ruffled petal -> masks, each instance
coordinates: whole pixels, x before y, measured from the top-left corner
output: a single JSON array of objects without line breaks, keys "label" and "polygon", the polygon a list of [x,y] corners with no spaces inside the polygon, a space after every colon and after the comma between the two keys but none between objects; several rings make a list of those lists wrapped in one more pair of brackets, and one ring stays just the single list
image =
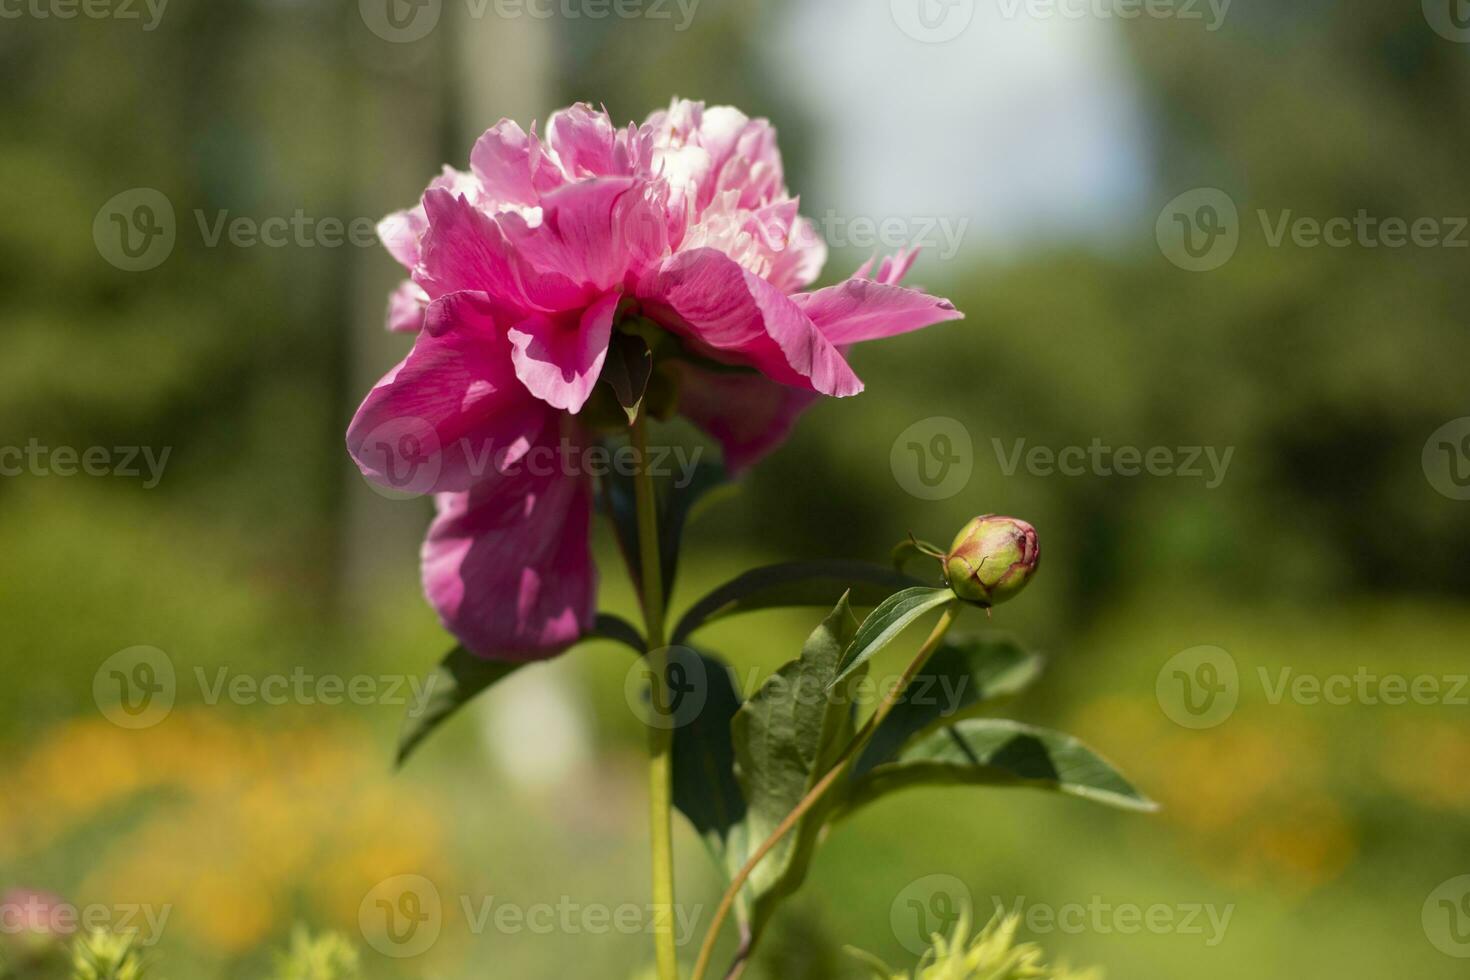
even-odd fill
[{"label": "ruffled petal", "polygon": [[425,593],[446,628],[469,650],[489,660],[528,661],[552,657],[574,643],[591,628],[595,614],[596,574],[590,546],[592,499],[589,481],[560,465],[556,426],[518,463],[489,476],[464,493],[443,494],[436,498],[438,513],[422,549],[422,576]]},{"label": "ruffled petal", "polygon": [[[474,206],[465,196],[431,188],[423,198],[429,226],[421,240],[421,258],[413,277],[433,299],[457,291],[483,291],[506,305],[528,313],[535,311],[555,312],[576,307],[587,297],[584,289],[561,273],[536,266],[511,246],[499,222]],[[524,217],[509,211],[502,217],[520,230],[527,227]]]},{"label": "ruffled petal", "polygon": [[547,124],[547,141],[566,173],[573,178],[627,174],[628,161],[625,157],[619,161],[616,144],[618,133],[606,112],[596,111],[584,103],[578,103],[566,109],[552,113]]},{"label": "ruffled petal", "polygon": [[621,294],[614,291],[599,299],[578,316],[553,316],[538,314],[516,324],[508,333],[516,375],[531,393],[551,406],[575,414],[581,410],[598,380],[608,349],[612,324]]},{"label": "ruffled petal", "polygon": [[493,303],[482,294],[462,293],[443,297],[429,305],[424,326],[411,353],[370,392],[351,423],[347,436],[348,450],[365,476],[385,486],[408,494],[466,490],[496,466],[519,459],[548,424],[548,406],[532,397],[515,376],[509,344],[495,323]]},{"label": "ruffled petal", "polygon": [[394,332],[417,333],[422,329],[429,298],[422,288],[410,280],[404,280],[390,296],[387,318],[387,328]]},{"label": "ruffled petal", "polygon": [[813,292],[795,295],[790,298],[817,326],[825,337],[834,344],[845,344],[893,336],[917,330],[942,321],[959,319],[964,316],[947,300],[918,291],[865,278],[854,277],[842,283]]},{"label": "ruffled petal", "polygon": [[710,248],[676,253],[640,281],[637,292],[646,313],[720,359],[753,366],[776,381],[838,397],[857,394],[863,386],[836,347],[790,299],[766,281],[746,271],[727,256]]}]

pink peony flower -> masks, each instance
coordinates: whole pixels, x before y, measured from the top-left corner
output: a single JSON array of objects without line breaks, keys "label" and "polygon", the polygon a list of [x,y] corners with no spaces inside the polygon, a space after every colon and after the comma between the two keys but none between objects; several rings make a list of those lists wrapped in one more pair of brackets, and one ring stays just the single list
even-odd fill
[{"label": "pink peony flower", "polygon": [[378,227],[386,248],[411,274],[389,301],[388,328],[417,334],[413,349],[370,393],[348,429],[349,450],[366,476],[392,487],[436,494],[438,512],[423,549],[424,589],[446,626],[473,652],[497,660],[529,660],[555,655],[588,630],[595,614],[595,571],[588,545],[593,493],[580,469],[546,462],[577,451],[591,438],[578,416],[595,389],[619,318],[640,315],[667,330],[698,358],[750,369],[732,374],[691,361],[677,363],[678,410],[720,443],[732,471],[747,466],[785,439],[800,412],[819,395],[847,397],[863,390],[842,352],[851,343],[900,334],[961,316],[949,302],[899,285],[914,256],[901,254],[832,287],[805,293],[826,260],[826,247],[787,191],[773,127],[734,109],[678,100],[640,125],[616,128],[607,115],[580,103],[550,116],[544,140],[504,119],[476,141],[469,174],[448,168],[428,186],[418,207],[389,216]]}]

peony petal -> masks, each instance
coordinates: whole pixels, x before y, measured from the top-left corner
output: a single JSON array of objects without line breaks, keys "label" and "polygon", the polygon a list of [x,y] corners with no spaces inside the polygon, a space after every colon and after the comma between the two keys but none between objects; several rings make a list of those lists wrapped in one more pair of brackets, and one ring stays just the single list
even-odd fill
[{"label": "peony petal", "polygon": [[514,374],[509,345],[496,326],[492,302],[482,294],[460,293],[438,299],[428,307],[424,327],[409,355],[370,392],[351,423],[347,436],[348,449],[364,475],[383,485],[402,492],[421,493],[466,490],[496,466],[519,458],[548,424],[549,408],[529,395]]},{"label": "peony petal", "polygon": [[722,358],[753,366],[774,380],[840,398],[858,393],[863,387],[839,351],[787,297],[769,283],[746,271],[725,255],[711,248],[677,253],[643,278],[637,289],[646,313]]},{"label": "peony petal", "polygon": [[813,392],[780,384],[757,374],[720,372],[685,363],[675,367],[679,377],[678,412],[721,444],[727,469],[734,474],[754,464],[786,440],[799,417],[819,396]]},{"label": "peony petal", "polygon": [[578,103],[566,109],[553,113],[547,122],[547,142],[556,155],[566,173],[572,178],[623,175],[628,174],[626,158],[620,171],[616,150],[617,132],[606,112],[595,111],[585,103]]},{"label": "peony petal", "polygon": [[596,301],[578,317],[537,315],[518,323],[507,332],[516,375],[531,393],[551,406],[575,414],[581,410],[597,382],[607,353],[612,325],[621,294],[613,291]]},{"label": "peony petal", "polygon": [[557,428],[553,425],[521,462],[486,478],[464,493],[442,494],[436,500],[438,511],[422,550],[422,576],[425,593],[444,625],[468,650],[491,660],[528,661],[555,656],[591,629],[595,614],[596,574],[590,547],[592,500],[590,481],[558,464]]},{"label": "peony petal", "polygon": [[429,303],[429,298],[422,288],[410,280],[404,280],[390,296],[387,319],[387,328],[394,332],[418,333],[422,328],[426,309]]},{"label": "peony petal", "polygon": [[557,183],[564,179],[552,161],[544,155],[535,136],[529,136],[514,121],[503,119],[479,138],[471,152],[471,167],[494,211],[506,206],[533,207],[537,205],[545,182],[549,177]]},{"label": "peony petal", "polygon": [[830,342],[841,345],[907,333],[939,322],[963,318],[962,314],[947,300],[918,291],[865,278],[855,277],[837,285],[809,293],[795,295],[790,298],[817,326]]},{"label": "peony petal", "polygon": [[[457,291],[483,291],[508,306],[528,312],[553,312],[577,307],[586,300],[585,290],[559,272],[538,268],[512,248],[500,223],[471,204],[467,198],[441,189],[430,189],[423,198],[429,225],[421,240],[421,258],[413,277],[433,299]],[[501,216],[520,230],[527,227],[524,218],[512,212]]]},{"label": "peony petal", "polygon": [[640,268],[663,253],[666,240],[665,224],[656,201],[650,202],[648,195],[657,192],[649,184],[625,177],[588,179],[564,186],[542,197],[541,222],[533,226],[516,214],[503,215],[500,223],[517,258],[543,275],[581,287],[581,295],[560,310],[583,305],[623,282],[631,268]]}]

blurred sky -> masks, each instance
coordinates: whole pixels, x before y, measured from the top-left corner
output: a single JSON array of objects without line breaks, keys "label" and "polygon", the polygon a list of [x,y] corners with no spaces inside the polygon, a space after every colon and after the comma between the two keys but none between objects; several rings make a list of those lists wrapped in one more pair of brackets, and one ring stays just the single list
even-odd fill
[{"label": "blurred sky", "polygon": [[957,3],[950,9],[957,18],[974,9],[968,24],[954,39],[932,44],[910,37],[899,25],[905,0],[877,3],[813,0],[789,6],[771,56],[774,69],[787,79],[792,93],[824,127],[816,161],[823,178],[818,210],[831,208],[843,216],[947,216],[968,221],[963,237],[964,249],[1007,253],[1038,242],[1082,236],[1107,241],[1134,220],[1149,186],[1148,128],[1138,86],[1115,24],[1099,18],[1030,17],[1025,4]]}]

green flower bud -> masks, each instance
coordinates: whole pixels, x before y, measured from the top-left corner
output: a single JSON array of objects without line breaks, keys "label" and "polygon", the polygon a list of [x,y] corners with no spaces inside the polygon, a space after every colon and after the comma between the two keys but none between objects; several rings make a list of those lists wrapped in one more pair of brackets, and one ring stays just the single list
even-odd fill
[{"label": "green flower bud", "polygon": [[986,607],[1004,602],[1019,593],[1036,571],[1039,561],[1038,535],[1032,525],[1019,519],[996,515],[983,515],[969,521],[956,537],[944,559],[944,567],[949,586],[959,598]]}]

